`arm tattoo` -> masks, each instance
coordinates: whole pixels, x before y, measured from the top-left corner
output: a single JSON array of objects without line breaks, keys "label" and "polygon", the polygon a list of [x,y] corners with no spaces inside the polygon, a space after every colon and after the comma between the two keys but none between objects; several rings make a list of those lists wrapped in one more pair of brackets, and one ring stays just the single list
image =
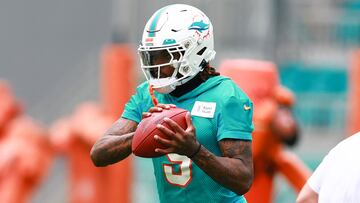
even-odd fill
[{"label": "arm tattoo", "polygon": [[240,140],[234,139],[224,139],[219,142],[219,146],[222,153],[222,157],[215,156],[214,154],[209,151],[203,146],[197,155],[191,159],[206,173],[216,181],[226,187],[230,189],[238,194],[243,194],[247,192],[251,185],[253,177],[253,169],[251,141]]},{"label": "arm tattoo", "polygon": [[120,119],[116,121],[106,134],[107,135],[111,135],[118,136],[129,133],[134,132],[135,132],[136,128],[137,128],[137,124],[133,121],[131,121],[123,119]]},{"label": "arm tattoo", "polygon": [[119,120],[115,122],[111,128],[97,141],[93,147],[91,154],[94,163],[98,166],[105,166],[109,164],[115,163],[125,158],[131,154],[131,148],[132,138],[137,127],[137,123],[133,121],[125,119],[120,118]]},{"label": "arm tattoo", "polygon": [[219,142],[220,146],[223,156],[231,158],[235,158],[238,159],[245,161],[252,158],[251,141],[240,140],[230,139],[225,139]]}]

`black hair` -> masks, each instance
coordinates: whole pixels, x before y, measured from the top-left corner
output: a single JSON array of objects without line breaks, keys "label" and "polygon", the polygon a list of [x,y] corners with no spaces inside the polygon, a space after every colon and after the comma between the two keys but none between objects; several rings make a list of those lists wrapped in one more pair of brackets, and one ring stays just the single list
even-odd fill
[{"label": "black hair", "polygon": [[205,81],[210,78],[215,76],[219,76],[220,74],[221,73],[217,72],[215,68],[211,66],[210,65],[208,61],[207,63],[204,59],[203,61],[200,66],[201,66],[203,70],[200,73],[200,78],[204,81]]},{"label": "black hair", "polygon": [[219,76],[221,74],[218,72],[216,72],[216,69],[210,66],[209,63],[204,60],[203,61],[200,66],[201,66],[203,70],[196,75],[190,80],[184,84],[181,85],[176,87],[176,89],[169,94],[175,97],[179,97],[190,91],[194,89],[200,85],[208,79],[215,76]]}]

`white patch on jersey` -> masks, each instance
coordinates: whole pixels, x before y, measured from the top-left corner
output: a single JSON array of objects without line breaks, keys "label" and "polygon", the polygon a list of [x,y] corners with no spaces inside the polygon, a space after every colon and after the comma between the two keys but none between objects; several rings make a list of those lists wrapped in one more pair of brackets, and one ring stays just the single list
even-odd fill
[{"label": "white patch on jersey", "polygon": [[208,118],[213,118],[214,116],[215,111],[216,107],[216,103],[214,102],[209,102],[195,101],[195,103],[192,109],[191,114],[191,115],[196,116]]}]

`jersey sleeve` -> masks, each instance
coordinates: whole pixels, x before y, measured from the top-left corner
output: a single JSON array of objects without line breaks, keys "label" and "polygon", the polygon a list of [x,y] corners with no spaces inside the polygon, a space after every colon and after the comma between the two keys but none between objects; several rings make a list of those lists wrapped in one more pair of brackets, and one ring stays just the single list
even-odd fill
[{"label": "jersey sleeve", "polygon": [[144,98],[144,97],[143,93],[145,88],[144,89],[143,85],[138,87],[135,94],[131,96],[130,100],[127,102],[124,108],[124,110],[121,117],[127,119],[134,121],[138,123],[141,121],[142,116],[142,112],[147,111],[146,106],[148,98]]},{"label": "jersey sleeve", "polygon": [[241,98],[234,96],[232,96],[227,98],[220,110],[218,120],[218,127],[217,140],[219,141],[226,138],[246,140],[252,140],[252,132],[254,128],[252,120],[253,114],[253,105],[251,101],[247,97]]}]

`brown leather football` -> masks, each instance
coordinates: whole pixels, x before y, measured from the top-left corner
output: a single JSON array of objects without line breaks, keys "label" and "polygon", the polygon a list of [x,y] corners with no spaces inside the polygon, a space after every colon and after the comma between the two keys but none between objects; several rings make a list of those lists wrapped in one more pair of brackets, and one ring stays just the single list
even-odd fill
[{"label": "brown leather football", "polygon": [[157,135],[161,137],[169,139],[159,130],[156,127],[157,124],[161,124],[167,127],[170,127],[164,122],[164,118],[167,117],[171,119],[184,129],[187,127],[185,116],[187,112],[187,110],[179,108],[170,108],[169,110],[165,109],[161,112],[152,113],[151,117],[144,118],[139,124],[133,138],[132,143],[132,152],[137,156],[150,158],[148,157],[157,157],[163,155],[154,151],[157,148],[164,148],[162,145],[155,141],[154,136]]}]

